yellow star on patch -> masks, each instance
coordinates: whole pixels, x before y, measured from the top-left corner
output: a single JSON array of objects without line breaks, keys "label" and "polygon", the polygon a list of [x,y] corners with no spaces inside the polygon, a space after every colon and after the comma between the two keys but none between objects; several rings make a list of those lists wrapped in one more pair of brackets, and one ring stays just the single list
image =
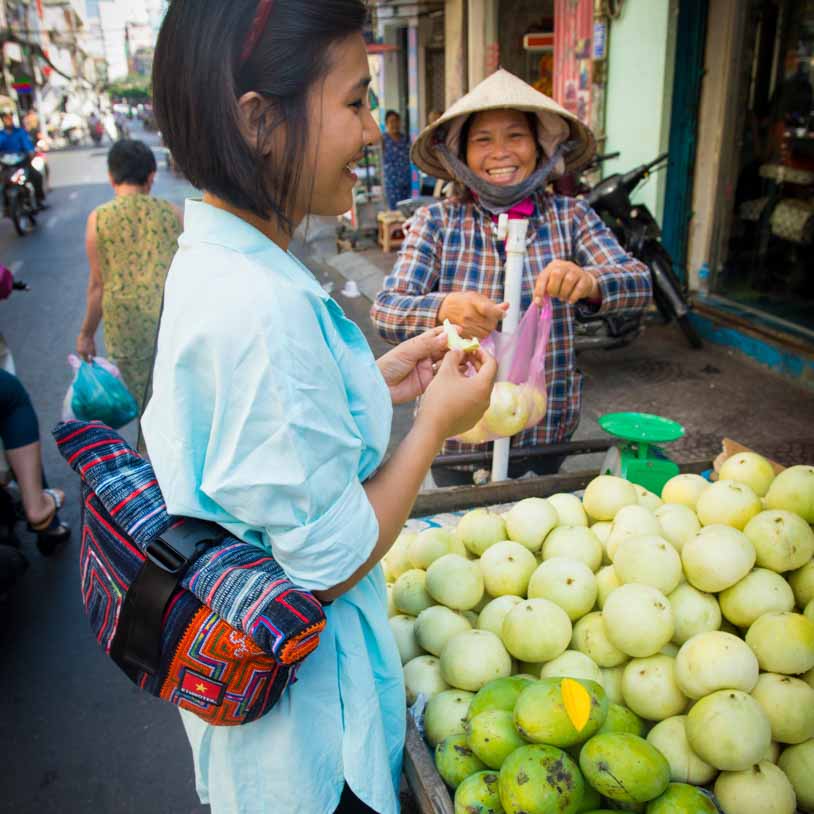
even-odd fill
[{"label": "yellow star on patch", "polygon": [[198,683],[196,686],[196,691],[201,692],[201,693],[206,692],[207,688],[203,683]]}]

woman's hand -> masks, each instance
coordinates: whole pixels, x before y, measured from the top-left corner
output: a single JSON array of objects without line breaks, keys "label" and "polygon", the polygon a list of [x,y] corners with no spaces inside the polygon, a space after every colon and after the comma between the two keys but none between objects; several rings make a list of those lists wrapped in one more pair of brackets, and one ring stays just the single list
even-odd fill
[{"label": "woman's hand", "polygon": [[599,285],[596,279],[591,273],[571,262],[562,260],[554,260],[547,265],[537,278],[534,289],[534,304],[541,305],[545,295],[573,304],[584,299],[597,299],[601,297]]},{"label": "woman's hand", "polygon": [[[492,389],[498,370],[496,360],[481,348],[472,352],[448,351],[422,401],[416,424],[424,423],[446,438],[461,434],[474,427],[489,406]],[[470,377],[466,375],[469,364],[474,366],[476,373]]]},{"label": "woman's hand", "polygon": [[461,335],[465,338],[475,337],[482,340],[496,329],[498,324],[505,316],[509,307],[508,303],[497,304],[484,295],[475,291],[453,292],[446,296],[442,303],[438,313],[438,321],[442,324],[446,318],[460,328]]},{"label": "woman's hand", "polygon": [[82,360],[90,362],[96,355],[95,337],[82,333],[81,332],[77,338],[76,349],[77,353]]},{"label": "woman's hand", "polygon": [[433,365],[444,357],[447,351],[447,338],[442,328],[438,327],[402,343],[379,359],[377,363],[384,379],[390,391],[393,404],[397,405],[411,402],[424,393],[433,379],[434,374]]}]

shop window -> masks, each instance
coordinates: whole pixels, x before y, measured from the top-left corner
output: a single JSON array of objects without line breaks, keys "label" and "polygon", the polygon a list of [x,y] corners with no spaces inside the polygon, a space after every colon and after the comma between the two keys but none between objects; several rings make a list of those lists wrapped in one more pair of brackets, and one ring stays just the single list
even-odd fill
[{"label": "shop window", "polygon": [[740,152],[734,187],[735,201],[725,258],[714,283],[714,293],[814,331],[814,0],[752,0],[739,90],[743,120],[738,124]]}]

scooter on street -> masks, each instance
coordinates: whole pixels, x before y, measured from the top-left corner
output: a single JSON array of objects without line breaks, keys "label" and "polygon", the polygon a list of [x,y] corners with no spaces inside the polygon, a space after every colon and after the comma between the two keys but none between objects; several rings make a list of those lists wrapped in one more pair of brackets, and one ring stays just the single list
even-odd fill
[{"label": "scooter on street", "polygon": [[[704,345],[690,319],[691,306],[686,288],[675,273],[671,257],[661,242],[661,229],[645,204],[633,204],[630,197],[638,185],[655,171],[666,165],[669,155],[665,153],[646,165],[642,165],[622,174],[613,174],[592,188],[583,188],[578,190],[615,235],[620,244],[630,255],[644,263],[651,272],[654,303],[662,321],[667,324],[675,321],[692,348],[697,349]],[[609,349],[627,346],[639,336],[644,326],[645,314],[601,316],[592,317],[577,314],[576,350],[600,348]],[[607,160],[610,156],[599,156],[597,161]]]},{"label": "scooter on street", "polygon": [[36,194],[28,166],[28,157],[21,153],[10,153],[0,156],[0,186],[2,190],[3,211],[5,216],[11,219],[18,235],[22,237],[32,232],[36,227],[37,223],[36,219],[37,205]]}]

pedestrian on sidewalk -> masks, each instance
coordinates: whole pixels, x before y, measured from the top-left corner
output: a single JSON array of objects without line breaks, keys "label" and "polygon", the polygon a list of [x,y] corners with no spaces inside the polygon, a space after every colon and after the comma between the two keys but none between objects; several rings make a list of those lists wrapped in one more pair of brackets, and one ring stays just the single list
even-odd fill
[{"label": "pedestrian on sidewalk", "polygon": [[[368,10],[363,0],[172,0],[157,43],[153,82],[157,124],[184,173],[204,196],[186,203],[185,231],[169,274],[154,372],[153,393],[141,425],[169,513],[211,520],[275,557],[291,580],[325,602],[327,628],[279,704],[263,717],[246,726],[212,727],[187,710],[180,713],[193,750],[198,795],[217,814],[260,812],[396,814],[405,729],[405,698],[400,658],[388,624],[383,573],[377,566],[400,532],[433,458],[450,432],[475,424],[487,406],[497,364],[482,351],[476,358],[480,373],[466,378],[461,352],[447,352],[441,328],[425,332],[376,361],[359,327],[347,318],[311,273],[288,250],[295,229],[308,213],[334,217],[350,209],[356,177],[349,167],[381,138],[368,104],[370,77],[364,33]],[[385,463],[394,406],[424,394],[413,429]]]},{"label": "pedestrian on sidewalk", "polygon": [[386,129],[382,139],[383,155],[384,188],[389,210],[396,210],[398,201],[410,198],[411,192],[410,140],[408,136],[401,132],[401,116],[394,110],[388,110],[385,119]]},{"label": "pedestrian on sidewalk", "polygon": [[95,333],[103,319],[107,352],[119,368],[125,383],[142,410],[144,395],[149,379],[165,280],[183,227],[183,215],[175,206],[150,194],[158,166],[152,150],[141,141],[123,140],[114,144],[108,155],[109,178],[114,191],[113,200],[95,209],[88,218],[86,230],[86,248],[90,271],[85,318],[77,339],[76,349],[81,358],[89,360],[96,355]]},{"label": "pedestrian on sidewalk", "polygon": [[[421,133],[412,151],[413,162],[429,175],[457,183],[456,197],[417,210],[392,273],[386,278],[370,313],[383,338],[398,343],[449,320],[460,327],[463,335],[483,338],[498,328],[509,306],[504,301],[505,252],[497,237],[498,214],[529,220],[528,255],[522,279],[522,311],[546,296],[552,299],[554,319],[546,357],[549,410],[538,426],[515,437],[512,445],[521,447],[562,443],[570,440],[581,418],[582,376],[576,365],[573,329],[577,308],[592,313],[609,313],[645,309],[653,291],[647,267],[626,254],[610,231],[586,202],[545,192],[548,181],[567,171],[572,173],[589,163],[596,149],[593,135],[578,119],[551,99],[503,69],[489,77]],[[435,468],[432,473],[438,486],[471,483],[473,466],[451,470]],[[563,458],[543,460],[531,467],[538,475],[557,471]],[[480,447],[449,442],[444,452],[476,452]],[[529,466],[510,466],[509,476],[521,476]]]}]

